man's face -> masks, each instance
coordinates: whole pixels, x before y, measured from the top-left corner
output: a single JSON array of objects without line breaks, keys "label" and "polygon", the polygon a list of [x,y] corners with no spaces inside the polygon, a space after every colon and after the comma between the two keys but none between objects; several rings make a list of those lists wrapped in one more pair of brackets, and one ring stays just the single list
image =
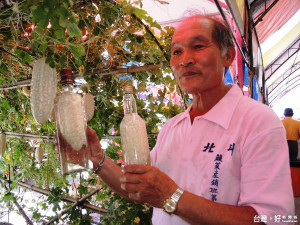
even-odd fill
[{"label": "man's face", "polygon": [[205,93],[203,92],[213,93],[210,91],[218,91],[220,87],[224,85],[223,79],[224,69],[225,66],[229,66],[227,60],[221,55],[221,51],[217,45],[213,42],[212,35],[212,23],[209,19],[203,18],[189,18],[176,29],[172,39],[171,50],[171,68],[180,87],[185,93],[192,94]]}]

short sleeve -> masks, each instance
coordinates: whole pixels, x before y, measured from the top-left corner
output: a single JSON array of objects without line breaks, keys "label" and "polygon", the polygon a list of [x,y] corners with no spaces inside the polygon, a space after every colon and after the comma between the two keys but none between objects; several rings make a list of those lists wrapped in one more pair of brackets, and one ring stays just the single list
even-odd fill
[{"label": "short sleeve", "polygon": [[[291,182],[291,177],[290,173],[287,143],[285,137],[285,133],[283,128],[278,127],[270,130],[263,130],[248,140],[243,151],[241,159],[242,163],[241,174],[241,188],[240,199],[238,205],[246,206],[252,206],[257,211],[258,215],[265,215],[271,218],[275,218],[276,215],[285,216],[294,216],[294,201]],[[274,221],[270,220],[267,224],[273,224]]]}]

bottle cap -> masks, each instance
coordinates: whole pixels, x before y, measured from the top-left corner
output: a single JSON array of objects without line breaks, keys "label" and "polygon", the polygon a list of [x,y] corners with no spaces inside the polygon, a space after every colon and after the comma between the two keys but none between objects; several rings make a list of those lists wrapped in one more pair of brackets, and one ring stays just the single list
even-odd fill
[{"label": "bottle cap", "polygon": [[123,89],[124,93],[133,93],[133,88],[132,84],[128,83],[123,85]]},{"label": "bottle cap", "polygon": [[73,72],[69,69],[62,69],[60,72],[61,77],[61,81],[62,85],[73,84],[72,73]]}]

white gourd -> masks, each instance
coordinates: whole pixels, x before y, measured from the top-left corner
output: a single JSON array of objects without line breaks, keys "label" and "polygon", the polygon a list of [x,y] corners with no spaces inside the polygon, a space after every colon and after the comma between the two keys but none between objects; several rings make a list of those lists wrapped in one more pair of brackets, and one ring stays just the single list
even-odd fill
[{"label": "white gourd", "polygon": [[87,121],[91,120],[94,114],[95,104],[94,100],[94,96],[92,94],[88,93],[87,93],[83,95],[84,106],[85,110],[86,118]]},{"label": "white gourd", "polygon": [[43,148],[41,147],[37,147],[35,151],[35,158],[38,163],[42,163],[43,157]]},{"label": "white gourd", "polygon": [[3,133],[1,133],[0,136],[0,158],[3,157],[6,149],[6,135]]},{"label": "white gourd", "polygon": [[57,104],[57,109],[59,117],[58,116],[58,121],[61,134],[72,147],[73,149],[77,151],[81,149],[83,145],[87,145],[86,136],[86,127],[84,117],[84,112],[82,106],[82,99],[79,95],[75,94],[67,94],[61,96]]},{"label": "white gourd", "polygon": [[39,58],[33,66],[32,76],[31,95],[30,93],[31,105],[32,113],[36,121],[41,124],[47,121],[51,116],[52,111],[54,106],[54,100],[56,96],[57,90],[57,74],[55,69],[50,67],[45,61],[45,58]]},{"label": "white gourd", "polygon": [[30,96],[31,90],[27,87],[29,86],[23,86],[22,90],[25,96]]},{"label": "white gourd", "polygon": [[122,120],[120,126],[121,141],[123,149],[125,164],[140,164],[147,165],[149,162],[149,147],[147,134],[146,129],[145,121],[137,114],[126,114]]}]

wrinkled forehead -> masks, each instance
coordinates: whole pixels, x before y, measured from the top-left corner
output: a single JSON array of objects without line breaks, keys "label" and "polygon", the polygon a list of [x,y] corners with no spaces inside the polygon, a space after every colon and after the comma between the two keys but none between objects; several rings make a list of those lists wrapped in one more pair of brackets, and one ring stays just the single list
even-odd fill
[{"label": "wrinkled forehead", "polygon": [[213,22],[212,20],[204,16],[194,16],[183,20],[175,29],[172,40],[173,42],[178,37],[183,36],[187,36],[188,33],[196,34],[205,33],[207,34],[212,32]]},{"label": "wrinkled forehead", "polygon": [[176,26],[175,32],[183,30],[188,28],[186,27],[195,27],[195,28],[199,27],[210,28],[212,25],[213,24],[211,19],[204,16],[195,16],[184,19],[177,27]]}]

